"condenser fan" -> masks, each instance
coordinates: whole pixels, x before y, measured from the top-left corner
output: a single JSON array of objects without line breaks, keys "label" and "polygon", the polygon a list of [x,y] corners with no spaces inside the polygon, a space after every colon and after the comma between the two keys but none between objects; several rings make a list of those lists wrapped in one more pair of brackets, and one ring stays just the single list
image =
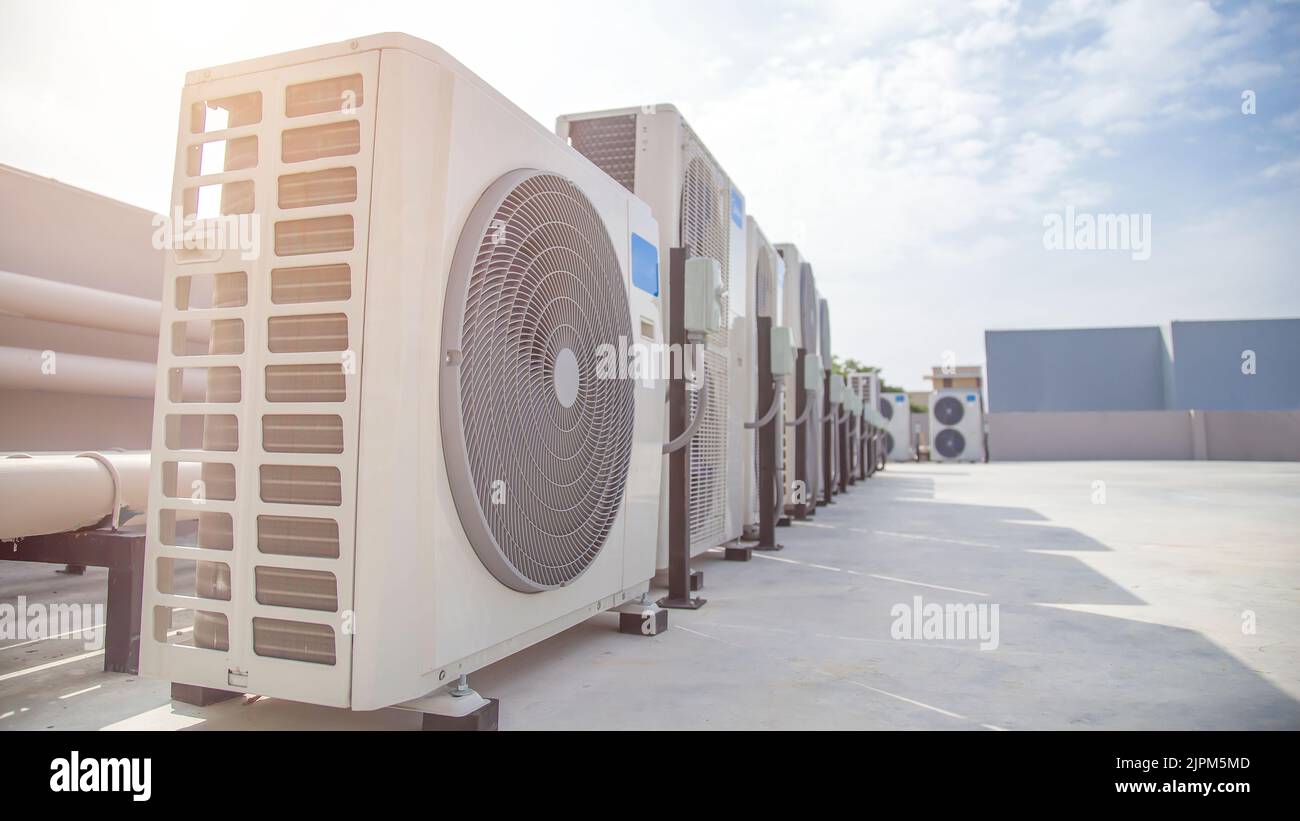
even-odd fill
[{"label": "condenser fan", "polygon": [[879,400],[879,409],[882,416],[887,420],[892,419],[894,411],[891,403],[883,398]]},{"label": "condenser fan", "polygon": [[942,425],[950,426],[958,424],[964,416],[964,408],[960,400],[952,396],[946,396],[941,398],[935,403],[934,410],[935,419]]},{"label": "condenser fan", "polygon": [[884,439],[885,452],[889,454],[893,452],[895,442],[892,433],[886,432]]},{"label": "condenser fan", "polygon": [[480,199],[463,228],[450,273],[443,317],[440,407],[448,477],[458,516],[477,555],[499,582],[525,593],[565,586],[584,572],[602,548],[619,513],[628,474],[633,432],[634,396],[630,379],[595,378],[599,347],[632,338],[628,299],[619,262],[603,221],[581,190],[567,178],[534,170],[518,170],[501,177]]},{"label": "condenser fan", "polygon": [[946,458],[955,459],[964,452],[966,445],[964,436],[956,429],[947,428],[941,431],[935,436],[934,447],[939,454]]}]

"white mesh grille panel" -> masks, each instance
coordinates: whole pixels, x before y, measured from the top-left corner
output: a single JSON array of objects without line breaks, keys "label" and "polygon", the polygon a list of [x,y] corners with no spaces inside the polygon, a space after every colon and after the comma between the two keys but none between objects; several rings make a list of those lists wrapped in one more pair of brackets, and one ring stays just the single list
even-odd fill
[{"label": "white mesh grille panel", "polygon": [[[724,292],[722,311],[724,321],[720,330],[710,334],[704,358],[704,367],[710,383],[709,400],[700,428],[691,444],[689,501],[690,515],[690,538],[692,547],[717,545],[725,538],[727,495],[727,421],[730,391],[728,367],[729,355],[728,319],[730,315],[727,293],[730,287],[730,257],[728,219],[730,184],[693,135],[687,130],[683,156],[685,172],[682,186],[680,239],[691,256],[709,257],[719,261]],[[696,398],[691,396],[691,413],[696,412]]]},{"label": "white mesh grille panel", "polygon": [[486,192],[466,224],[456,252],[444,312],[442,390],[442,434],[456,509],[477,554],[499,581],[517,590],[534,592],[567,584],[584,572],[604,546],[621,507],[630,461],[634,407],[632,381],[596,376],[600,346],[631,338],[631,323],[622,270],[603,221],[583,193],[566,178],[534,171],[519,171],[505,176]]},{"label": "white mesh grille panel", "polygon": [[630,191],[634,191],[635,178],[636,128],[636,114],[570,121],[569,126],[569,139],[572,147]]}]

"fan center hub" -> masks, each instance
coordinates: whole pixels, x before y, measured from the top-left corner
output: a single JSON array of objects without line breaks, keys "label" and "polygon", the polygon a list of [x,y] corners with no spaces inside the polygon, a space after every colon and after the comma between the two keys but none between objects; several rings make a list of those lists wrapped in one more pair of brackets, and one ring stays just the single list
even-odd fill
[{"label": "fan center hub", "polygon": [[559,350],[555,357],[553,365],[553,385],[557,399],[563,407],[568,408],[572,407],[576,401],[580,386],[580,372],[577,358],[572,349],[566,347]]}]

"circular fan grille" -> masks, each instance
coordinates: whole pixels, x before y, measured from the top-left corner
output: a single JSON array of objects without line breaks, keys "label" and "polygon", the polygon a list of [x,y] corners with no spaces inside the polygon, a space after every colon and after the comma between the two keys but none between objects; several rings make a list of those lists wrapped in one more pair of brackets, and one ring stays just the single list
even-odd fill
[{"label": "circular fan grille", "polygon": [[964,415],[964,409],[960,400],[951,396],[946,396],[939,399],[934,406],[934,417],[941,425],[956,425],[961,421]]},{"label": "circular fan grille", "polygon": [[633,383],[628,379],[596,377],[601,346],[632,338],[628,299],[619,262],[602,219],[579,188],[564,177],[522,169],[503,176],[484,194],[464,226],[450,274],[444,312],[441,387],[442,434],[450,484],[459,517],[480,560],[503,584],[526,593],[568,585],[590,565],[604,545],[620,509],[629,469],[634,411]]},{"label": "circular fan grille", "polygon": [[884,439],[884,445],[885,453],[888,454],[892,453],[895,441],[891,433],[886,432]]},{"label": "circular fan grille", "polygon": [[949,428],[941,431],[936,435],[934,442],[935,449],[946,458],[956,458],[964,452],[966,442],[963,435],[958,430]]},{"label": "circular fan grille", "polygon": [[879,399],[879,409],[882,416],[887,420],[892,419],[894,411],[891,403],[885,399]]}]

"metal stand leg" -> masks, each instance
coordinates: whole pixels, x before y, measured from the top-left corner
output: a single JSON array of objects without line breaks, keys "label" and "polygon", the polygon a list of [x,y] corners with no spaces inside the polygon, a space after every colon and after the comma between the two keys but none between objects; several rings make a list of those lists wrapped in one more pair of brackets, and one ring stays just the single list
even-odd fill
[{"label": "metal stand leg", "polygon": [[131,540],[128,549],[130,557],[126,565],[117,564],[109,569],[106,609],[105,659],[105,672],[138,673],[140,641],[145,538],[139,537]]},{"label": "metal stand leg", "polygon": [[[688,496],[690,444],[669,454],[669,570],[669,594],[658,602],[659,606],[674,609],[697,609],[706,603],[705,599],[691,595],[690,549],[688,528],[689,518]],[[682,352],[687,351],[689,342],[684,325],[684,306],[682,295],[684,287],[686,250],[674,247],[670,252],[669,289],[669,342]],[[689,410],[686,394],[685,374],[672,376],[668,389],[669,393],[670,441],[686,432]]]},{"label": "metal stand leg", "polygon": [[808,466],[809,458],[809,421],[805,417],[810,414],[808,407],[808,393],[805,389],[806,353],[802,347],[796,350],[795,411],[796,420],[804,420],[795,426],[795,441],[794,478],[795,486],[802,495],[802,501],[795,501],[792,507],[793,520],[805,521],[810,514],[810,501],[814,506],[816,501],[808,498],[809,488]]},{"label": "metal stand leg", "polygon": [[830,364],[827,361],[823,377],[822,436],[822,480],[823,498],[819,503],[823,505],[832,505],[834,490],[832,479],[833,471],[832,467],[833,451],[833,426],[829,417],[831,413],[830,390],[831,375]]},{"label": "metal stand leg", "polygon": [[[759,523],[758,542],[752,548],[761,551],[779,551],[783,546],[776,542],[775,531],[778,506],[782,504],[782,490],[777,487],[777,471],[776,467],[777,437],[783,433],[779,418],[775,418],[758,430],[758,491]],[[758,390],[758,408],[768,408],[775,402],[778,387],[771,370],[771,317],[759,316],[757,320],[758,351],[757,356]]]}]

